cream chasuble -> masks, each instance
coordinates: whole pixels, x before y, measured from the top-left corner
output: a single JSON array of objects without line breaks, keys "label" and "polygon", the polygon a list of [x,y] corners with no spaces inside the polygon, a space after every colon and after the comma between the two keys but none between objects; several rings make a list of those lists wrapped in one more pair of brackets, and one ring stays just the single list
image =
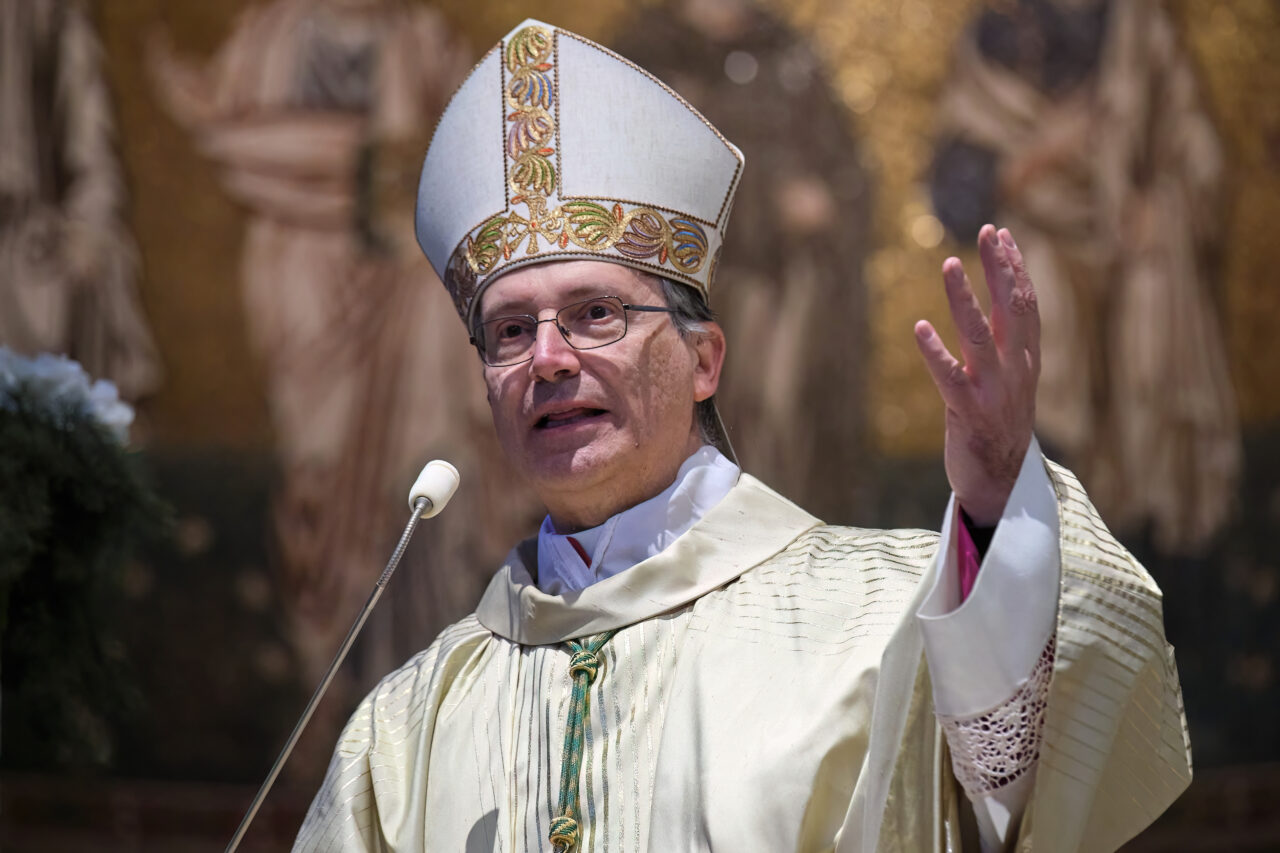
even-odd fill
[{"label": "cream chasuble", "polygon": [[[916,612],[933,581],[937,534],[911,530],[881,531],[827,526],[745,474],[727,496],[663,552],[579,592],[554,597],[538,591],[532,580],[536,539],[517,546],[492,582],[475,614],[456,624],[373,691],[352,717],[297,840],[297,850],[544,851],[556,808],[571,684],[566,641],[616,629],[589,693],[579,783],[581,851],[847,851],[960,849],[959,792],[936,717]],[[1172,650],[1162,638],[1160,594],[1149,577],[1112,538],[1069,472],[1048,466],[1059,504],[1061,586],[1054,669],[1034,790],[1022,823],[1019,850],[1112,850],[1154,819],[1190,782],[1189,750]]]}]

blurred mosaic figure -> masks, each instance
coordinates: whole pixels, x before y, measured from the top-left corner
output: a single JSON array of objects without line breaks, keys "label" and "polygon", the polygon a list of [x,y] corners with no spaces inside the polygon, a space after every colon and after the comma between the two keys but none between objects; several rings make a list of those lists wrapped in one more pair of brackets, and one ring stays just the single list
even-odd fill
[{"label": "blurred mosaic figure", "polygon": [[[866,395],[853,389],[865,388],[866,309],[862,270],[870,228],[868,179],[861,167],[848,115],[828,86],[820,61],[806,40],[769,13],[743,0],[674,0],[621,21],[611,46],[676,89],[741,148],[750,167],[744,171],[717,276],[734,286],[724,288],[716,307],[733,351],[717,401],[733,444],[743,463],[824,518],[853,518],[857,491],[824,475],[830,469],[855,470],[865,463]],[[844,393],[830,394],[831,378],[838,377]]]},{"label": "blurred mosaic figure", "polygon": [[101,46],[82,3],[71,0],[0,0],[0,344],[29,355],[44,352],[65,354],[81,363],[92,376],[113,380],[124,399],[135,400],[159,387],[162,367],[137,296],[137,250],[122,218],[126,192],[113,144],[114,126],[106,82],[100,67]]},{"label": "blurred mosaic figure", "polygon": [[[243,298],[252,341],[266,366],[269,401],[284,478],[276,503],[276,528],[305,676],[317,678],[373,582],[402,524],[404,495],[418,468],[430,456],[447,456],[468,474],[468,482],[453,509],[486,501],[491,491],[477,474],[483,457],[470,421],[488,418],[480,384],[446,296],[414,244],[411,213],[421,152],[447,97],[470,65],[466,51],[433,9],[400,0],[280,0],[248,9],[212,60],[203,65],[177,58],[161,36],[153,44],[152,70],[172,115],[191,131],[202,151],[221,165],[226,190],[249,209],[242,261]],[[483,579],[401,571],[387,610],[372,621],[358,661],[378,673],[398,662],[478,597]],[[485,564],[483,546],[465,535],[465,525],[441,525],[430,538],[432,553],[450,554],[450,564]],[[485,511],[499,516],[514,501]]]},{"label": "blurred mosaic figure", "polygon": [[1163,5],[1155,0],[1119,3],[1090,0],[1020,0],[991,4],[981,12],[960,44],[941,107],[941,135],[932,188],[938,215],[960,241],[969,241],[982,222],[998,219],[1014,229],[1036,279],[1045,321],[1038,433],[1069,460],[1113,525],[1131,530],[1149,529],[1157,546],[1167,553],[1195,553],[1220,529],[1230,512],[1239,470],[1240,444],[1234,398],[1209,273],[1220,224],[1223,157],[1218,137],[1199,98],[1194,74]]}]

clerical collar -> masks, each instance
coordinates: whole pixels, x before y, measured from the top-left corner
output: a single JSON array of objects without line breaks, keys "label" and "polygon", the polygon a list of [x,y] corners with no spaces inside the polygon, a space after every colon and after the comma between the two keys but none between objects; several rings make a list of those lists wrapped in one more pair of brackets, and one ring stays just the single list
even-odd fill
[{"label": "clerical collar", "polygon": [[569,536],[557,534],[548,515],[544,520],[538,533],[538,589],[552,596],[580,590],[623,571],[644,560],[661,552],[703,517],[706,512],[722,500],[738,480],[740,469],[711,445],[704,445],[683,463],[671,485],[654,497],[614,515],[597,527],[571,534],[591,560],[588,566],[569,540]]}]

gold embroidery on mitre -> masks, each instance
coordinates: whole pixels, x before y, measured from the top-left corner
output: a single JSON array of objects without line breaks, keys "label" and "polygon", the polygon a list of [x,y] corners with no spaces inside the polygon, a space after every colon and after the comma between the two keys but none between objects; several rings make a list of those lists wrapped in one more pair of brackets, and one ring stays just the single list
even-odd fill
[{"label": "gold embroidery on mitre", "polygon": [[[481,277],[488,276],[523,250],[525,257],[540,255],[541,251],[568,252],[570,244],[589,253],[611,252],[636,262],[655,258],[658,267],[666,266],[689,280],[704,266],[709,248],[708,233],[701,224],[686,216],[670,216],[644,205],[579,198],[551,207],[547,200],[559,191],[556,113],[558,109],[554,33],[543,27],[529,26],[512,35],[502,55],[508,78],[503,90],[507,124],[505,144],[510,208],[475,227],[455,250],[447,266],[445,282],[461,315],[466,319]],[[525,213],[516,212],[517,205],[525,208]]]},{"label": "gold embroidery on mitre", "polygon": [[542,251],[539,236],[550,247],[568,249],[571,244],[591,252],[603,252],[610,249],[625,257],[635,260],[656,259],[658,265],[670,265],[675,271],[688,275],[696,274],[704,264],[708,249],[708,235],[702,225],[687,217],[669,217],[649,207],[638,206],[627,211],[619,201],[610,208],[601,202],[577,198],[550,209],[543,200],[527,193],[513,197],[513,203],[528,206],[527,217],[514,211],[492,217],[468,236],[459,250],[474,276],[486,275],[502,262],[510,260],[527,240],[525,255],[536,255]]},{"label": "gold embroidery on mitre", "polygon": [[556,153],[552,145],[556,127],[551,111],[556,89],[552,76],[555,72],[553,32],[541,27],[531,26],[519,31],[509,40],[504,53],[504,60],[509,76],[505,89],[506,106],[512,111],[507,117],[508,127],[506,153],[511,161],[508,176],[513,195],[527,193],[536,201],[551,195],[556,190],[557,174],[551,159]]}]

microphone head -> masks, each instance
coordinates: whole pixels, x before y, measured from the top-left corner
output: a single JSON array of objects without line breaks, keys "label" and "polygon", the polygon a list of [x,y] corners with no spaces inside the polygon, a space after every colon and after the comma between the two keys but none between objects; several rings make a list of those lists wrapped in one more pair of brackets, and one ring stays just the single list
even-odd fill
[{"label": "microphone head", "polygon": [[421,512],[421,517],[430,518],[440,513],[458,488],[459,482],[459,473],[453,465],[443,460],[436,459],[429,462],[422,470],[409,493],[408,502],[410,509],[414,509],[418,498],[423,497],[427,499],[428,503]]}]

